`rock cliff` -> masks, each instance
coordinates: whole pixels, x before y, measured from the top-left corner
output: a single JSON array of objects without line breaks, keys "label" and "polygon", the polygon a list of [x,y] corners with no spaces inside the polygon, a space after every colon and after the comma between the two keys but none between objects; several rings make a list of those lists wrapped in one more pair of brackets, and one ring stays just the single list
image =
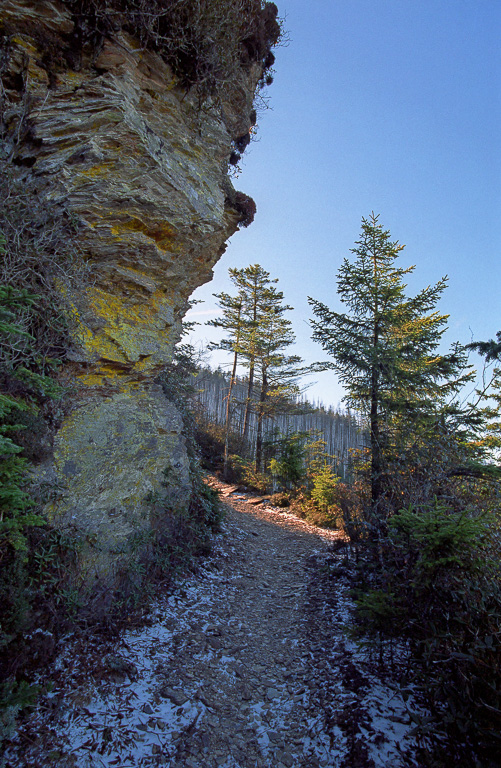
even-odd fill
[{"label": "rock cliff", "polygon": [[170,358],[192,290],[211,279],[211,271],[241,219],[227,171],[233,141],[250,131],[253,96],[263,67],[258,64],[242,69],[241,81],[227,90],[218,108],[200,104],[197,94],[180,87],[179,81],[163,58],[123,29],[112,33],[92,49],[81,48],[75,66],[60,61],[54,51],[71,39],[75,22],[66,4],[41,0],[5,0],[1,5],[3,41],[3,157],[9,157],[17,174],[35,184],[39,195],[69,212],[77,226],[78,253],[86,263],[86,280],[80,285],[60,285],[71,316],[72,341],[63,372],[65,380],[75,385],[71,408],[55,436],[53,462],[43,470],[57,492],[47,511],[59,524],[76,526],[95,547],[86,564],[101,577],[110,567],[110,553],[120,553],[131,536],[148,526],[150,494],[160,491],[165,470],[170,472],[169,503],[183,506],[189,495],[189,469],[179,413],[154,380]]}]

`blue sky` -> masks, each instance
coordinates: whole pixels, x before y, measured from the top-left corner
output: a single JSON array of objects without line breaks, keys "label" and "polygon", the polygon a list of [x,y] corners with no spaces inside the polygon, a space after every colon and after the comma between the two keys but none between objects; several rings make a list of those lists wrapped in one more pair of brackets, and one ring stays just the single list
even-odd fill
[{"label": "blue sky", "polygon": [[[277,3],[291,42],[276,51],[275,81],[268,91],[271,108],[260,113],[258,139],[249,146],[236,187],[255,198],[258,210],[253,226],[235,233],[214,272],[213,282],[197,290],[193,297],[205,301],[193,311],[200,322],[216,315],[215,292],[231,290],[227,268],[259,263],[276,278],[287,302],[296,308],[290,315],[298,341],[295,351],[309,362],[324,358],[321,348],[310,340],[308,295],[342,311],[336,292],[336,272],[359,236],[361,218],[374,210],[393,238],[406,245],[400,265],[417,265],[408,285],[410,294],[448,274],[450,282],[438,309],[450,316],[446,342],[491,338],[501,327],[499,308],[501,289],[501,134],[501,3],[497,0],[317,0],[283,0]],[[336,406],[344,393],[331,372],[315,376],[308,396]],[[198,327],[193,340],[215,339],[215,331]]]}]

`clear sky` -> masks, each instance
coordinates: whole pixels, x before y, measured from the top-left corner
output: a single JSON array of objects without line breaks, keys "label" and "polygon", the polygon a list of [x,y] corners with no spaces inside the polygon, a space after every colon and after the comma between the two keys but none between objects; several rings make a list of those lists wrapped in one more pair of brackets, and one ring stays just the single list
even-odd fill
[{"label": "clear sky", "polygon": [[[450,282],[438,309],[450,315],[447,343],[492,338],[501,325],[499,309],[501,283],[501,3],[497,0],[276,0],[291,42],[276,51],[275,81],[268,91],[271,108],[260,114],[258,140],[248,148],[235,186],[255,198],[258,210],[254,224],[231,237],[226,253],[214,269],[214,281],[198,290],[193,297],[204,300],[192,313],[199,322],[216,315],[214,292],[232,291],[227,268],[259,263],[275,277],[287,303],[296,308],[289,315],[299,342],[293,351],[309,362],[325,358],[320,347],[310,341],[308,294],[336,310],[343,310],[336,294],[336,272],[358,238],[361,218],[374,210],[394,239],[405,245],[400,266],[417,265],[408,287],[410,294],[448,274]],[[316,375],[308,396],[336,406],[343,395],[333,373]],[[193,339],[214,339],[216,332],[199,327]]]}]

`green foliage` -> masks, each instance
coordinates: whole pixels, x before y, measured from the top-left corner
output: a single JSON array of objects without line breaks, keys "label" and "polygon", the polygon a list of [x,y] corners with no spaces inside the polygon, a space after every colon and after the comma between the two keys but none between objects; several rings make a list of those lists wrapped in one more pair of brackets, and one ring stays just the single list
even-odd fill
[{"label": "green foliage", "polygon": [[[123,622],[125,616],[129,622],[133,613],[141,613],[161,583],[163,588],[193,565],[194,557],[209,555],[212,549],[211,534],[219,531],[223,515],[218,493],[204,482],[199,472],[196,468],[191,473],[192,487],[188,508],[172,509],[161,493],[151,497],[151,529],[137,532],[127,544],[127,549],[118,575],[115,593],[112,604],[107,608],[107,620],[112,620],[115,624]],[[169,486],[169,470],[167,470],[164,486]]]},{"label": "green foliage", "polygon": [[313,478],[316,473],[322,469],[326,462],[331,463],[335,457],[330,456],[326,449],[326,443],[324,439],[320,437],[318,432],[310,432],[305,447],[305,457],[306,483],[307,487],[310,492],[313,485]]},{"label": "green foliage", "polygon": [[448,508],[436,501],[434,507],[418,513],[412,508],[402,510],[389,520],[389,536],[396,549],[404,551],[413,572],[411,587],[417,591],[430,589],[444,571],[450,574],[457,566],[463,573],[467,570],[473,571],[479,568],[481,562],[473,557],[485,536],[486,530],[484,521],[472,517],[465,512],[451,514]]},{"label": "green foliage", "polygon": [[[273,478],[280,481],[283,487],[292,491],[287,498],[287,504],[295,514],[320,527],[337,528],[343,525],[342,511],[339,505],[339,487],[340,479],[336,474],[325,449],[325,442],[313,432],[295,432],[270,440],[269,447],[277,453],[269,462],[270,471]],[[278,499],[274,503],[279,506]],[[281,494],[275,494],[278,498]]]},{"label": "green foliage", "polygon": [[311,497],[314,503],[320,511],[325,513],[336,504],[336,493],[338,484],[340,479],[336,475],[331,465],[325,462],[324,465],[315,472],[312,477],[313,486],[311,492]]},{"label": "green foliage", "polygon": [[192,490],[189,509],[190,518],[195,521],[204,535],[207,530],[213,533],[219,532],[223,517],[218,494],[211,486],[204,482],[200,472],[192,473]]},{"label": "green foliage", "polygon": [[[193,468],[198,465],[198,452],[195,437],[196,426],[193,408],[193,398],[195,391],[195,377],[198,370],[196,359],[196,352],[193,346],[187,343],[180,343],[175,347],[172,361],[165,366],[158,380],[166,397],[175,404],[182,417],[183,425],[183,435],[185,436],[188,453]],[[183,324],[183,335],[189,331],[189,324]]]},{"label": "green foliage", "polygon": [[67,387],[61,385],[54,379],[47,375],[42,375],[21,365],[16,368],[12,375],[15,380],[23,385],[26,389],[26,396],[35,401],[41,398],[48,398],[54,401],[62,399],[68,392]]},{"label": "green foliage", "polygon": [[[496,472],[496,467],[490,466],[485,466],[485,458],[491,459],[493,455],[499,456],[499,449],[501,449],[501,368],[496,367],[493,371],[489,384],[485,391],[478,391],[479,402],[483,403],[487,398],[487,403],[482,409],[481,413],[483,421],[484,433],[478,436],[476,444],[479,448],[484,457],[484,461],[482,466],[476,468],[481,470],[484,474],[492,474]],[[499,467],[497,469],[499,473]]]},{"label": "green foliage", "polygon": [[[492,449],[499,448],[499,376],[495,370],[488,407],[479,407],[489,394],[479,391],[477,404],[458,405],[459,390],[473,376],[463,348],[456,344],[448,355],[439,354],[438,347],[447,319],[434,308],[446,285],[445,279],[408,299],[403,278],[413,269],[399,269],[395,262],[403,246],[391,241],[374,215],[362,223],[362,234],[352,264],[346,259],[340,271],[338,292],[350,313],[336,313],[320,302],[310,300],[315,313],[314,337],[334,359],[331,364],[347,387],[349,402],[366,415],[369,437],[367,449],[353,461],[358,489],[335,488],[335,496],[351,539],[366,542],[358,579],[358,617],[361,633],[375,633],[382,647],[388,638],[405,638],[413,652],[412,668],[417,671],[428,705],[444,726],[440,737],[465,765],[495,766],[496,738],[501,726],[501,664],[498,649],[501,638],[501,606],[499,466],[493,461]],[[495,360],[497,343],[492,340],[477,348]]]},{"label": "green foliage", "polygon": [[47,524],[43,529],[31,529],[29,537],[30,560],[26,569],[28,588],[37,606],[37,612],[46,614],[45,624],[54,629],[53,623],[56,616],[61,630],[68,618],[75,618],[83,603],[82,585],[83,579],[78,573],[78,560],[83,544],[82,538],[74,532],[55,529]]},{"label": "green foliage", "polygon": [[[18,712],[32,701],[37,689],[15,680],[28,665],[48,660],[53,642],[52,634],[40,628],[60,622],[62,630],[69,603],[76,598],[69,588],[70,569],[68,559],[62,556],[62,547],[50,552],[48,546],[52,533],[45,525],[45,520],[38,514],[36,504],[29,491],[29,465],[23,445],[36,442],[33,431],[28,432],[27,424],[35,424],[44,402],[62,398],[65,389],[44,373],[52,367],[44,354],[44,344],[39,345],[32,332],[36,331],[40,297],[32,291],[30,264],[18,256],[23,247],[22,237],[14,237],[16,218],[8,218],[11,211],[8,204],[0,214],[7,221],[9,233],[17,243],[18,250],[5,254],[5,237],[0,240],[0,256],[5,259],[0,268],[0,274],[9,274],[13,285],[0,284],[0,433],[0,674],[3,679],[0,694],[0,738],[8,734]],[[46,636],[50,639],[44,652],[39,638]],[[4,191],[5,179],[1,179],[0,196]],[[21,275],[31,289],[22,287]]]},{"label": "green foliage", "polygon": [[5,256],[0,259],[0,277],[2,312],[0,322],[14,324],[17,333],[0,334],[0,366],[15,367],[22,366],[39,374],[51,374],[54,361],[65,357],[68,348],[69,324],[61,288],[69,286],[78,278],[79,289],[85,282],[88,270],[84,259],[80,259],[75,242],[76,225],[60,207],[45,198],[38,187],[36,179],[26,179],[18,174],[12,164],[5,160],[0,160],[0,234]]},{"label": "green foliage", "polygon": [[[400,622],[405,615],[398,604],[394,593],[380,589],[373,589],[365,594],[359,595],[357,601],[357,608],[358,616],[364,621],[364,628],[369,623],[371,632],[383,632],[387,635],[391,635],[396,620]],[[395,634],[399,635],[401,633],[397,632]]]},{"label": "green foliage", "polygon": [[307,433],[297,432],[285,434],[279,438],[272,441],[271,446],[276,453],[275,457],[271,458],[269,465],[271,474],[281,482],[284,488],[297,488],[304,478],[305,474],[306,442],[308,437]]},{"label": "green foliage", "polygon": [[223,465],[223,459],[225,448],[225,438],[226,434],[224,426],[210,423],[202,414],[197,414],[195,437],[200,457],[201,465],[203,468],[213,471],[219,471]]},{"label": "green foliage", "polygon": [[365,562],[363,578],[367,585],[358,595],[358,613],[362,632],[380,632],[382,637],[406,637],[410,641],[414,658],[414,668],[419,671],[423,692],[431,709],[438,712],[450,745],[464,756],[476,753],[479,766],[489,766],[497,748],[497,735],[501,721],[501,660],[499,654],[501,639],[501,573],[497,520],[462,511],[458,512],[436,500],[431,506],[419,509],[409,507],[394,515],[389,522],[388,539],[381,541],[383,565],[369,567]]},{"label": "green foliage", "polygon": [[[142,554],[136,564],[128,553],[128,563],[124,570],[124,580],[129,583],[126,589],[123,584],[121,590],[129,593],[128,601],[139,599],[150,584],[160,581],[169,581],[181,570],[187,567],[193,555],[211,552],[210,535],[219,530],[222,514],[217,492],[204,482],[200,465],[200,456],[196,438],[199,432],[192,406],[194,391],[194,376],[197,370],[195,349],[190,344],[181,344],[176,347],[173,360],[160,375],[159,380],[165,394],[179,409],[183,420],[183,429],[190,465],[191,492],[187,509],[184,504],[178,509],[172,508],[161,493],[151,498],[153,532],[139,535],[137,551]],[[173,467],[167,467],[163,484],[167,489],[172,481]]]},{"label": "green foliage", "polygon": [[315,462],[315,469],[309,473],[310,488],[303,486],[295,495],[291,502],[291,511],[314,525],[325,528],[343,528],[343,517],[339,501],[339,491],[342,486],[332,467],[324,458],[322,464]]},{"label": "green foliage", "polygon": [[[33,503],[24,489],[26,481],[27,460],[19,456],[22,450],[12,439],[5,435],[10,431],[16,429],[16,425],[7,425],[3,422],[7,414],[12,411],[21,410],[20,405],[15,401],[0,394],[0,546],[2,553],[9,547],[16,551],[21,558],[26,558],[27,548],[26,538],[24,532],[28,526],[43,524],[42,518],[30,511]],[[0,563],[3,558],[0,551]]]},{"label": "green foliage", "polygon": [[347,401],[365,415],[369,431],[372,528],[376,537],[378,524],[385,517],[384,502],[389,489],[390,463],[402,448],[412,444],[420,433],[436,429],[440,420],[459,415],[459,409],[450,401],[473,374],[466,366],[465,352],[457,345],[446,355],[438,353],[438,345],[446,327],[447,316],[439,314],[435,307],[446,286],[446,278],[422,290],[414,297],[406,297],[404,280],[415,268],[402,269],[395,264],[404,246],[390,240],[390,233],[379,224],[378,217],[373,214],[369,219],[362,219],[362,236],[352,251],[355,257],[352,262],[345,258],[338,276],[338,294],[350,313],[334,312],[321,302],[309,298],[316,318],[312,321],[313,337],[334,360],[329,364],[338,374],[348,393]]},{"label": "green foliage", "polygon": [[37,697],[41,690],[39,686],[28,684],[25,680],[18,683],[11,679],[0,685],[0,746],[4,739],[9,738],[12,734],[14,730],[17,717],[22,710],[34,705]]},{"label": "green foliage", "polygon": [[[16,416],[29,408],[25,402],[0,394],[0,563],[17,568],[11,563],[12,551],[17,554],[13,557],[25,560],[27,556],[27,543],[25,533],[28,526],[43,524],[41,518],[30,510],[33,504],[24,488],[26,481],[27,461],[19,455],[23,450],[9,435],[19,430],[19,425],[9,418],[12,415]],[[19,329],[11,321],[13,308],[18,309],[20,305],[32,303],[33,299],[27,292],[10,290],[0,285],[0,318],[3,323],[3,332],[6,337],[17,335]]]},{"label": "green foliage", "polygon": [[[32,305],[36,298],[25,289],[17,289],[7,285],[0,285],[0,334],[4,334],[10,336],[21,336],[31,339],[31,336],[16,325],[16,321],[19,310]],[[0,235],[0,253],[4,253],[5,238]]]},{"label": "green foliage", "polygon": [[[233,357],[232,369],[226,399],[226,406],[223,461],[223,476],[227,481],[229,477],[229,467],[228,463],[230,439],[232,428],[233,402],[232,392],[235,382],[239,356],[242,352],[241,340],[248,322],[244,314],[244,294],[240,288],[235,298],[226,293],[214,294],[219,301],[219,305],[222,310],[222,317],[208,322],[208,325],[227,331],[229,335],[216,344],[209,345],[209,349],[221,349],[232,353]],[[236,270],[230,270],[230,276],[235,284],[238,280]]]},{"label": "green foliage", "polygon": [[[252,409],[257,415],[257,431],[255,449],[255,468],[258,473],[262,471],[264,455],[263,432],[264,421],[277,413],[290,410],[294,407],[300,390],[297,383],[300,376],[307,371],[301,367],[301,358],[295,355],[289,355],[285,352],[295,340],[291,322],[283,316],[291,307],[283,303],[283,293],[275,288],[276,279],[271,279],[269,273],[257,263],[246,268],[229,270],[230,277],[237,291],[235,297],[225,293],[216,294],[223,313],[222,318],[208,322],[212,326],[228,331],[227,337],[211,347],[232,352],[233,360],[226,410],[225,476],[228,453],[228,440],[233,410],[232,392],[238,363],[248,370],[247,393],[242,431],[242,438],[245,443],[248,437],[249,417]],[[257,387],[258,397],[253,396]],[[274,468],[279,471],[277,463]]]},{"label": "green foliage", "polygon": [[467,345],[467,348],[476,350],[481,355],[485,356],[486,362],[495,361],[501,361],[501,331],[498,331],[496,335],[496,340],[492,339],[485,342],[473,342]]},{"label": "green foliage", "polygon": [[271,484],[270,479],[266,474],[256,471],[255,464],[252,460],[236,455],[231,455],[230,458],[231,465],[235,473],[236,480],[241,481],[250,489],[262,494],[268,493]]}]

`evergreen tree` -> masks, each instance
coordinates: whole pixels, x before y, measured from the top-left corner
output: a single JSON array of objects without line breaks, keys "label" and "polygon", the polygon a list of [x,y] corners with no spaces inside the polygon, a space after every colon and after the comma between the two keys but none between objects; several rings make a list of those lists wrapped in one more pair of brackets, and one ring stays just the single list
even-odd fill
[{"label": "evergreen tree", "polygon": [[[245,364],[248,369],[248,384],[242,438],[245,442],[248,438],[249,420],[253,398],[259,332],[263,327],[263,323],[271,311],[270,307],[277,307],[283,299],[283,293],[276,290],[275,285],[279,279],[270,277],[270,273],[265,270],[258,263],[239,270],[234,270],[235,277],[244,297],[244,312],[246,320],[246,332],[244,337],[245,359]],[[283,311],[292,307],[284,307]]]},{"label": "evergreen tree", "polygon": [[268,293],[268,303],[263,309],[254,337],[254,355],[259,375],[260,385],[259,398],[257,404],[256,471],[260,471],[263,457],[263,426],[265,418],[285,409],[289,411],[294,407],[300,392],[297,381],[308,370],[301,367],[302,361],[298,355],[286,355],[286,349],[296,341],[291,322],[282,315],[291,308],[282,304],[283,293],[273,290]]},{"label": "evergreen tree", "polygon": [[466,345],[468,349],[474,349],[486,358],[486,362],[495,361],[501,361],[501,331],[496,332],[496,340],[492,339],[485,342],[474,342]]},{"label": "evergreen tree", "polygon": [[[227,331],[227,336],[221,341],[211,345],[212,349],[221,349],[232,353],[233,361],[226,406],[225,468],[227,466],[229,433],[231,425],[232,395],[238,364],[248,370],[242,440],[247,442],[251,409],[254,408],[257,414],[256,467],[261,467],[263,448],[263,426],[265,419],[287,403],[288,407],[298,394],[297,379],[305,371],[300,368],[300,357],[287,355],[285,351],[295,340],[290,321],[283,316],[291,307],[283,303],[283,293],[276,288],[277,279],[272,279],[269,273],[256,263],[246,268],[229,270],[230,277],[237,290],[234,296],[225,293],[215,294],[222,311],[222,317],[208,323],[212,326]],[[257,379],[259,386],[259,395],[256,403],[254,395]]]},{"label": "evergreen tree", "polygon": [[[270,274],[259,265],[255,264],[245,268],[229,268],[229,275],[238,293],[234,296],[224,293],[214,295],[219,301],[219,305],[223,312],[222,317],[208,322],[208,325],[228,331],[228,336],[220,342],[210,345],[210,349],[220,349],[233,353],[233,374],[230,380],[230,389],[226,408],[231,412],[231,396],[239,358],[243,361],[248,369],[247,388],[242,438],[245,443],[248,437],[249,419],[253,397],[256,359],[256,341],[257,329],[269,302],[277,292],[273,285],[279,279],[271,279]],[[229,417],[227,423],[229,429]]]},{"label": "evergreen tree", "polygon": [[[485,424],[485,433],[478,441],[479,448],[487,450],[488,456],[494,450],[500,451],[501,445],[501,368],[495,366],[490,380],[482,390],[477,390],[480,402],[487,399],[488,403],[481,411]],[[496,340],[492,339],[487,341],[473,342],[467,345],[467,349],[473,349],[486,358],[484,363],[501,362],[501,331],[497,331]]]},{"label": "evergreen tree", "polygon": [[334,360],[330,365],[338,374],[347,391],[347,401],[368,419],[369,434],[372,512],[377,511],[385,491],[385,465],[389,452],[389,437],[398,429],[403,434],[437,419],[439,411],[472,374],[463,374],[464,355],[458,346],[444,356],[436,351],[446,327],[447,316],[439,314],[435,308],[447,283],[446,278],[424,289],[412,298],[406,296],[405,278],[415,267],[401,268],[395,264],[404,246],[390,239],[390,232],[383,229],[374,212],[369,219],[362,218],[362,233],[353,250],[354,260],[345,259],[338,273],[338,294],[350,312],[345,314],[333,311],[321,302],[309,298],[316,319],[312,321],[313,337]]},{"label": "evergreen tree", "polygon": [[[226,293],[214,294],[219,301],[219,306],[223,312],[222,317],[208,322],[210,326],[226,330],[229,335],[217,343],[209,344],[211,350],[218,349],[228,351],[233,354],[233,362],[226,400],[225,427],[225,438],[223,466],[223,476],[227,479],[229,446],[229,439],[231,427],[232,407],[232,395],[235,382],[239,355],[241,351],[242,332],[245,321],[243,315],[244,296],[240,289],[237,296],[233,297]],[[230,270],[230,276],[237,283],[237,270]]]}]

